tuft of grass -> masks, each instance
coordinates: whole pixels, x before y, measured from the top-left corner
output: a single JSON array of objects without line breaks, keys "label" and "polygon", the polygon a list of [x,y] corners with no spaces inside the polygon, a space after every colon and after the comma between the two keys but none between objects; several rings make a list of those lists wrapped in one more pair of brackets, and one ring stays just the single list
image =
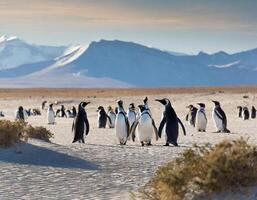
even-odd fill
[{"label": "tuft of grass", "polygon": [[50,138],[53,138],[53,134],[49,131],[43,127],[33,127],[22,121],[18,121],[12,122],[8,120],[0,120],[0,147],[8,147],[18,142],[23,140],[27,142],[28,138],[33,138],[40,139],[45,141],[50,142]]},{"label": "tuft of grass", "polygon": [[50,142],[50,138],[54,137],[53,136],[53,132],[52,134],[50,131],[43,127],[33,127],[30,125],[29,125],[25,127],[24,131],[29,138],[39,139],[47,142]]},{"label": "tuft of grass", "polygon": [[242,138],[234,141],[228,141],[226,140],[212,147],[209,145],[202,147],[197,147],[193,149],[186,150],[180,157],[164,166],[160,167],[157,171],[155,175],[145,186],[140,189],[139,194],[140,198],[144,199],[165,200],[183,200],[187,195],[191,195],[195,196],[199,195],[209,196],[215,193],[233,190],[250,186],[255,186],[257,183],[257,151],[256,147],[250,145]]}]

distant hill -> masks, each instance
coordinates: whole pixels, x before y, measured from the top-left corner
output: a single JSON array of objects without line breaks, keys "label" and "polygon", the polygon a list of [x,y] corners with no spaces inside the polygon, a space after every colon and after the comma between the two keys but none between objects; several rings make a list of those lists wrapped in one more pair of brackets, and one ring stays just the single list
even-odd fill
[{"label": "distant hill", "polygon": [[[155,48],[151,48],[131,42],[127,42],[116,40],[112,41],[102,40],[98,42],[93,42],[87,47],[79,45],[68,47],[55,47],[29,46],[27,55],[28,59],[21,60],[21,53],[18,54],[19,50],[11,51],[18,45],[10,46],[7,45],[7,38],[0,43],[0,47],[3,42],[12,54],[12,62],[7,62],[3,65],[2,59],[6,59],[4,50],[0,48],[0,79],[0,84],[4,87],[10,85],[13,87],[16,85],[28,87],[128,87],[132,86],[147,87],[172,86],[212,86],[257,84],[257,49],[242,52],[234,54],[228,54],[222,51],[212,54],[201,52],[197,55],[185,55],[180,53],[164,51]],[[22,41],[22,46],[25,50],[28,44]]]}]

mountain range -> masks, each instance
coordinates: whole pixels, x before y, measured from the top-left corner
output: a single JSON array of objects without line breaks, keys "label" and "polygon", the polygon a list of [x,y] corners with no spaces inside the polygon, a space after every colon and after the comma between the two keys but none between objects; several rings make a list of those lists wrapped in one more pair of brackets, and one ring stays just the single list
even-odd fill
[{"label": "mountain range", "polygon": [[143,87],[210,86],[237,85],[257,85],[257,48],[247,51],[231,54],[221,51],[213,54],[209,54],[202,52],[196,55],[190,55],[151,48],[131,42],[127,42],[116,40],[111,41],[105,40],[101,40],[97,42],[93,42],[88,46],[79,45],[67,46],[47,46],[30,44],[16,37],[1,36],[0,39],[0,87]]}]

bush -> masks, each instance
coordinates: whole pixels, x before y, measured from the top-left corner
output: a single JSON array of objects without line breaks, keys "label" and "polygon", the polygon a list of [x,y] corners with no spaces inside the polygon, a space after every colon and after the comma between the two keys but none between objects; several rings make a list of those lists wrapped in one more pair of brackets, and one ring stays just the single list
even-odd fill
[{"label": "bush", "polygon": [[43,127],[32,127],[31,125],[27,125],[29,126],[25,127],[25,130],[24,130],[27,136],[30,138],[38,139],[43,140],[47,142],[50,142],[50,138],[54,137],[53,136],[53,135],[50,131]]},{"label": "bush", "polygon": [[42,127],[33,127],[22,121],[18,121],[12,122],[8,120],[0,120],[0,147],[7,147],[12,145],[22,140],[28,141],[26,140],[29,138],[33,138],[40,139],[45,141],[50,142],[50,138],[54,136],[53,135],[52,133],[46,129]]},{"label": "bush", "polygon": [[20,121],[13,122],[6,120],[0,120],[0,147],[7,147],[16,143],[22,139],[24,138],[27,139],[27,138],[23,133],[24,128],[26,125],[24,122]]},{"label": "bush", "polygon": [[224,141],[211,148],[209,144],[203,147],[197,147],[194,150],[190,149],[185,151],[182,156],[164,166],[159,168],[154,176],[139,192],[141,198],[146,199],[175,200],[180,200],[185,198],[189,194],[194,196],[201,195],[209,196],[215,193],[257,185],[257,152],[256,148],[248,144],[243,138],[235,141]]}]

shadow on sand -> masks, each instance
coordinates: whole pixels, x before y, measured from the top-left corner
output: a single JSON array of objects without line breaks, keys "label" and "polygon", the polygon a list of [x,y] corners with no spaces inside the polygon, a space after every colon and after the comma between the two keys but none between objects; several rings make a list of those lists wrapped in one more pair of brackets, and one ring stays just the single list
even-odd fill
[{"label": "shadow on sand", "polygon": [[24,144],[21,144],[22,153],[16,153],[14,147],[6,149],[0,149],[0,162],[4,162],[18,164],[27,165],[31,165],[47,167],[66,168],[73,168],[87,170],[97,170],[98,166],[85,160],[63,153],[55,151],[45,148],[26,143],[22,143]]}]

